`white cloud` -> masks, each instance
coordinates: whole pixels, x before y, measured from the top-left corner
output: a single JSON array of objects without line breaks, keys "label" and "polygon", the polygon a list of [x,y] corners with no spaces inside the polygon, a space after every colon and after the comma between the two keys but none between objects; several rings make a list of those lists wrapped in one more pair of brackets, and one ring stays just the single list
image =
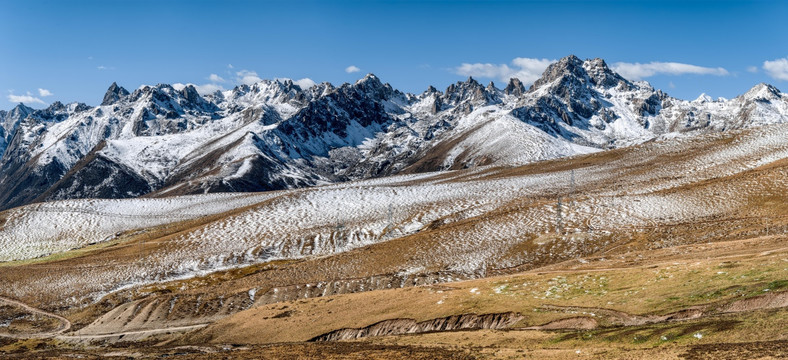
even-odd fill
[{"label": "white cloud", "polygon": [[351,65],[345,68],[345,70],[346,73],[351,73],[360,72],[361,70],[361,69],[354,65]]},{"label": "white cloud", "polygon": [[10,102],[17,103],[25,103],[30,104],[34,103],[45,104],[45,102],[39,98],[35,97],[29,92],[27,92],[26,95],[19,95],[9,94],[7,97]]},{"label": "white cloud", "polygon": [[754,66],[748,66],[746,70],[751,73],[757,73],[759,71],[758,67]]},{"label": "white cloud", "polygon": [[307,89],[311,87],[316,85],[316,82],[309,78],[304,78],[298,80],[292,81],[297,85],[302,89]]},{"label": "white cloud", "polygon": [[227,67],[228,69],[232,69],[235,67],[231,64],[228,64]]},{"label": "white cloud", "polygon": [[212,84],[195,85],[194,84],[195,88],[200,95],[204,95],[216,93],[214,92],[218,91],[222,91],[225,89],[220,85],[210,83]]},{"label": "white cloud", "polygon": [[53,94],[53,93],[46,89],[40,88],[38,90],[39,96],[43,97],[52,96]]},{"label": "white cloud", "polygon": [[[194,86],[197,91],[200,95],[207,95],[215,93],[217,91],[225,91],[224,87],[217,83],[223,83],[228,81],[216,74],[211,73],[207,79],[212,82],[200,85],[196,84],[187,84]],[[247,84],[252,84],[258,81],[260,81],[255,72],[246,70],[243,70],[237,73],[238,81]],[[180,90],[186,86],[186,84],[173,84],[172,86],[178,90]],[[227,66],[231,68],[231,65]]]},{"label": "white cloud", "polygon": [[208,78],[210,81],[215,83],[218,82],[225,82],[226,80],[216,74],[210,74],[210,76]]},{"label": "white cloud", "polygon": [[763,68],[767,73],[770,77],[780,80],[784,80],[788,81],[788,58],[782,58],[771,61],[764,61]]},{"label": "white cloud", "polygon": [[639,80],[659,74],[680,75],[686,74],[709,75],[724,76],[730,74],[727,70],[721,67],[714,68],[673,62],[652,62],[644,64],[638,63],[632,63],[618,62],[612,65],[612,69],[627,79],[635,80]]},{"label": "white cloud", "polygon": [[672,90],[673,89],[676,87],[674,83],[672,81],[670,83],[669,81],[669,86]]},{"label": "white cloud", "polygon": [[235,74],[238,76],[237,81],[242,84],[251,85],[258,82],[262,81],[262,80],[255,71],[245,70],[240,71]]},{"label": "white cloud", "polygon": [[460,75],[487,78],[495,78],[507,83],[510,78],[516,77],[527,86],[539,78],[547,67],[556,60],[517,57],[511,61],[511,67],[506,64],[476,63],[464,63],[460,66],[455,68],[455,73]]}]

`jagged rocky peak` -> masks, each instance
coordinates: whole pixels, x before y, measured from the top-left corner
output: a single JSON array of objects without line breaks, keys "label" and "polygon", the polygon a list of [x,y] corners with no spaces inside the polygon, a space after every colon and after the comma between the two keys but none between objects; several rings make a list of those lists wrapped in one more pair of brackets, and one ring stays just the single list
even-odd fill
[{"label": "jagged rocky peak", "polygon": [[220,110],[213,102],[206,100],[206,98],[199,94],[195,86],[189,84],[180,90],[180,94],[179,104],[184,108],[204,111],[211,112]]},{"label": "jagged rocky peak", "polygon": [[763,83],[759,83],[753,87],[741,96],[745,99],[756,101],[768,101],[780,99],[782,94],[777,88],[769,84]]},{"label": "jagged rocky peak", "polygon": [[214,104],[208,101],[201,95],[197,91],[193,85],[182,85],[158,84],[154,86],[143,86],[131,93],[128,97],[128,101],[135,102],[143,101],[147,104],[146,108],[150,109],[155,114],[162,112],[168,113],[167,116],[171,118],[180,114],[187,109],[200,112],[205,111],[209,112],[219,110]]},{"label": "jagged rocky peak", "polygon": [[542,75],[533,85],[530,91],[534,90],[548,84],[556,83],[560,86],[567,86],[571,84],[590,83],[590,85],[606,88],[621,87],[629,89],[633,84],[617,73],[611,70],[603,59],[597,58],[583,61],[574,55],[570,55],[561,59],[547,67]]},{"label": "jagged rocky peak", "polygon": [[118,86],[116,82],[113,82],[105,94],[101,105],[111,105],[119,101],[130,94],[125,88]]},{"label": "jagged rocky peak", "polygon": [[6,116],[11,117],[19,117],[23,118],[25,117],[34,111],[34,109],[27,106],[22,103],[19,103],[19,104],[9,111]]},{"label": "jagged rocky peak", "polygon": [[424,100],[427,101],[428,108],[431,114],[436,114],[443,110],[443,103],[442,101],[443,93],[438,90],[434,86],[430,85],[424,92],[417,96],[412,95],[408,95],[409,99],[416,101]]},{"label": "jagged rocky peak", "polygon": [[322,82],[304,90],[308,97],[308,98],[312,99],[323,96],[335,90],[335,88],[332,83],[326,82]]},{"label": "jagged rocky peak", "polygon": [[50,106],[43,110],[54,113],[63,112],[67,111],[67,109],[66,105],[65,105],[59,101],[54,101]]},{"label": "jagged rocky peak", "polygon": [[491,93],[497,92],[498,90],[495,86],[494,82],[492,81],[490,81],[490,82],[486,88],[487,91]]},{"label": "jagged rocky peak", "polygon": [[216,103],[220,103],[224,101],[225,99],[224,93],[220,90],[216,90],[215,92],[209,95],[212,100]]},{"label": "jagged rocky peak", "polygon": [[9,111],[0,111],[0,127],[5,128],[5,130],[10,132],[13,128],[17,126],[19,122],[35,111],[34,109],[26,106],[22,103],[20,103]]},{"label": "jagged rocky peak", "polygon": [[285,93],[288,98],[295,99],[304,99],[304,89],[302,87],[295,83],[290,79],[285,79],[280,82],[281,90]]},{"label": "jagged rocky peak", "polygon": [[196,89],[193,85],[189,84],[184,87],[181,91],[181,94],[186,101],[193,103],[201,103],[205,101],[202,96],[198,93]]},{"label": "jagged rocky peak", "polygon": [[606,88],[616,87],[623,84],[624,86],[629,87],[630,83],[617,73],[611,70],[603,59],[599,58],[587,60],[583,63],[583,67],[594,84]]},{"label": "jagged rocky peak", "polygon": [[693,102],[700,103],[704,103],[713,102],[714,100],[712,97],[705,93],[703,93],[699,95]]},{"label": "jagged rocky peak", "polygon": [[464,82],[459,82],[449,85],[445,93],[446,102],[449,103],[457,104],[468,101],[476,103],[489,103],[493,100],[494,94],[489,91],[481,84],[471,77],[470,77]]},{"label": "jagged rocky peak", "polygon": [[34,110],[26,119],[32,123],[47,122],[59,122],[65,120],[69,115],[69,108],[63,104],[59,101],[55,101],[46,108],[38,110]]},{"label": "jagged rocky peak", "polygon": [[171,95],[176,91],[173,87],[168,84],[157,84],[156,86],[152,86],[144,85],[137,89],[132,92],[129,97],[129,101],[135,102],[145,97],[150,96],[156,100],[165,101],[169,99]]},{"label": "jagged rocky peak", "polygon": [[521,96],[525,92],[525,88],[521,81],[517,78],[510,78],[509,82],[504,90],[505,95]]},{"label": "jagged rocky peak", "polygon": [[356,84],[365,83],[369,83],[373,84],[382,85],[382,83],[378,77],[375,74],[371,73],[367,73],[363,78],[356,81]]},{"label": "jagged rocky peak", "polygon": [[549,65],[540,78],[535,81],[532,87],[532,89],[538,88],[546,84],[548,84],[558,79],[570,77],[577,78],[582,78],[586,75],[586,71],[583,66],[584,65],[583,61],[574,55],[569,55],[552,64]]},{"label": "jagged rocky peak", "polygon": [[364,93],[371,95],[375,99],[380,100],[389,99],[396,92],[388,83],[384,84],[380,80],[376,75],[369,73],[363,78],[357,81],[353,86]]},{"label": "jagged rocky peak", "polygon": [[430,85],[426,91],[425,90],[424,94],[442,94],[439,90],[434,87],[435,86]]},{"label": "jagged rocky peak", "polygon": [[0,155],[2,155],[20,123],[32,113],[34,112],[34,109],[26,106],[21,103],[9,111],[4,111],[0,110]]},{"label": "jagged rocky peak", "polygon": [[447,94],[460,92],[465,90],[469,90],[484,89],[482,85],[476,81],[476,80],[469,76],[467,80],[463,82],[458,81],[458,82],[454,84],[450,84],[447,88],[445,92]]},{"label": "jagged rocky peak", "polygon": [[[248,104],[255,103],[259,104],[268,103],[290,103],[297,106],[303,106],[315,94],[313,89],[320,88],[323,84],[314,86],[308,89],[303,89],[299,86],[289,79],[277,79],[273,80],[263,80],[249,85],[245,84],[239,85],[232,89],[228,97],[232,108],[238,105],[238,100],[243,104]],[[226,100],[223,95],[221,98],[215,95],[211,98],[219,100],[215,103],[220,103]]]}]

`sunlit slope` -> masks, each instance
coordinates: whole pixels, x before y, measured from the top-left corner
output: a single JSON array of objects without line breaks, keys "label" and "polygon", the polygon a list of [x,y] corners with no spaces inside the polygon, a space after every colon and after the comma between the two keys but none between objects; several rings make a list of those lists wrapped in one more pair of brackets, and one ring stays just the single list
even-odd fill
[{"label": "sunlit slope", "polygon": [[[259,299],[277,300],[269,296],[279,287],[382,276],[398,279],[429,275],[430,281],[449,281],[539,266],[596,253],[641,249],[756,235],[768,230],[759,224],[766,221],[774,232],[786,226],[782,205],[786,186],[787,126],[777,125],[720,134],[663,139],[632,147],[518,167],[485,167],[452,172],[393,177],[298,190],[246,195],[105,201],[84,200],[27,206],[4,213],[5,258],[28,260],[6,263],[0,278],[3,294],[45,306],[89,305],[110,292],[278,260],[287,261],[270,269],[202,289],[185,289],[194,293],[221,294],[256,292]],[[30,257],[54,253],[107,239],[115,233],[144,228],[72,256],[66,253],[30,263]],[[12,231],[23,231],[31,229],[23,242]],[[62,232],[39,231],[44,224]],[[104,219],[120,219],[118,225]]]}]

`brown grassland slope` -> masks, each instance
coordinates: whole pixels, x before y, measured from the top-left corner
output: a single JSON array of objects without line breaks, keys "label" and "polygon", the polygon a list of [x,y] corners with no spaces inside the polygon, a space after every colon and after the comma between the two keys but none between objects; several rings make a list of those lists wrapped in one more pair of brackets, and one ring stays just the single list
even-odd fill
[{"label": "brown grassland slope", "polygon": [[[176,358],[412,358],[416,359],[625,358],[788,358],[788,152],[783,124],[751,130],[656,141],[632,147],[511,168],[485,167],[413,177],[282,192],[272,199],[224,213],[126,232],[110,241],[40,258],[0,264],[0,294],[70,320],[70,331],[45,337],[60,323],[9,304],[0,310],[0,354],[13,357],[120,357],[153,358],[166,355]],[[172,255],[209,256],[192,250],[218,240],[239,226],[262,228],[267,224],[239,221],[246,215],[297,206],[328,190],[351,196],[361,189],[373,195],[387,191],[406,193],[413,189],[488,189],[464,207],[457,207],[457,197],[396,209],[398,218],[378,236],[362,244],[309,254],[327,230],[333,245],[378,216],[392,218],[390,204],[367,199],[374,215],[345,219],[341,224],[304,226],[264,236],[251,230],[246,235],[262,242],[276,236],[287,256],[235,263],[184,276],[141,278],[143,271],[165,268]],[[5,333],[28,334],[30,339],[2,337]],[[195,234],[210,234],[191,242]]]}]

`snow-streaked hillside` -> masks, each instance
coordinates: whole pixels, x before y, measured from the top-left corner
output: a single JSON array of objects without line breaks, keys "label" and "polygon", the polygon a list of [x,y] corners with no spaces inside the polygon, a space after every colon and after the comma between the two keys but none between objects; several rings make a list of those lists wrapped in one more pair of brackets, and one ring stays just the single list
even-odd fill
[{"label": "snow-streaked hillside", "polygon": [[238,209],[276,196],[274,192],[253,194],[216,194],[185,196],[177,198],[114,200],[116,199],[67,200],[43,203],[9,210],[4,213],[0,234],[0,261],[26,260],[82,247],[88,245],[111,240],[123,232],[132,230],[143,229],[184,220],[188,220]]},{"label": "snow-streaked hillside", "polygon": [[0,209],[41,201],[77,198],[126,198],[149,194],[160,196],[213,192],[258,191],[295,188],[390,175],[492,165],[515,165],[636,144],[668,134],[718,132],[788,121],[788,97],[770,85],[760,84],[737,98],[713,100],[704,95],[693,101],[677,100],[643,82],[632,82],[611,71],[601,59],[583,61],[571,55],[551,65],[528,91],[515,78],[503,89],[482,85],[472,79],[450,85],[443,93],[432,87],[420,95],[401,93],[371,74],[354,83],[337,86],[325,83],[303,89],[290,81],[264,81],[201,97],[192,85],[143,86],[130,92],[113,83],[100,106],[55,103],[43,111],[19,107],[10,112],[0,112],[0,150],[6,148],[0,163]]},{"label": "snow-streaked hillside", "polygon": [[[584,245],[598,250],[608,245],[610,234],[628,229],[631,233],[726,215],[745,206],[754,197],[766,196],[788,186],[785,177],[771,177],[767,180],[720,181],[788,158],[788,142],[783,141],[788,124],[773,125],[693,137],[671,136],[634,147],[590,154],[562,162],[541,163],[522,168],[481,166],[466,170],[395,176],[277,192],[224,195],[220,194],[157,199],[101,200],[74,200],[30,205],[0,213],[5,220],[0,236],[2,260],[27,259],[111,239],[116,232],[175,222],[238,209],[209,221],[201,222],[155,241],[162,244],[125,262],[101,257],[91,260],[91,270],[41,274],[24,289],[9,290],[9,294],[21,298],[31,295],[28,289],[54,294],[82,294],[70,301],[96,300],[110,291],[167,280],[186,278],[225,269],[277,260],[293,260],[337,256],[365,246],[398,246],[401,250],[385,255],[391,261],[375,265],[378,272],[412,274],[445,271],[466,276],[530,263],[548,256],[563,257],[576,255]],[[319,270],[326,274],[356,274],[367,263],[351,256]],[[555,235],[559,220],[564,230],[575,236],[558,241]],[[558,196],[564,199],[558,215]]]}]

